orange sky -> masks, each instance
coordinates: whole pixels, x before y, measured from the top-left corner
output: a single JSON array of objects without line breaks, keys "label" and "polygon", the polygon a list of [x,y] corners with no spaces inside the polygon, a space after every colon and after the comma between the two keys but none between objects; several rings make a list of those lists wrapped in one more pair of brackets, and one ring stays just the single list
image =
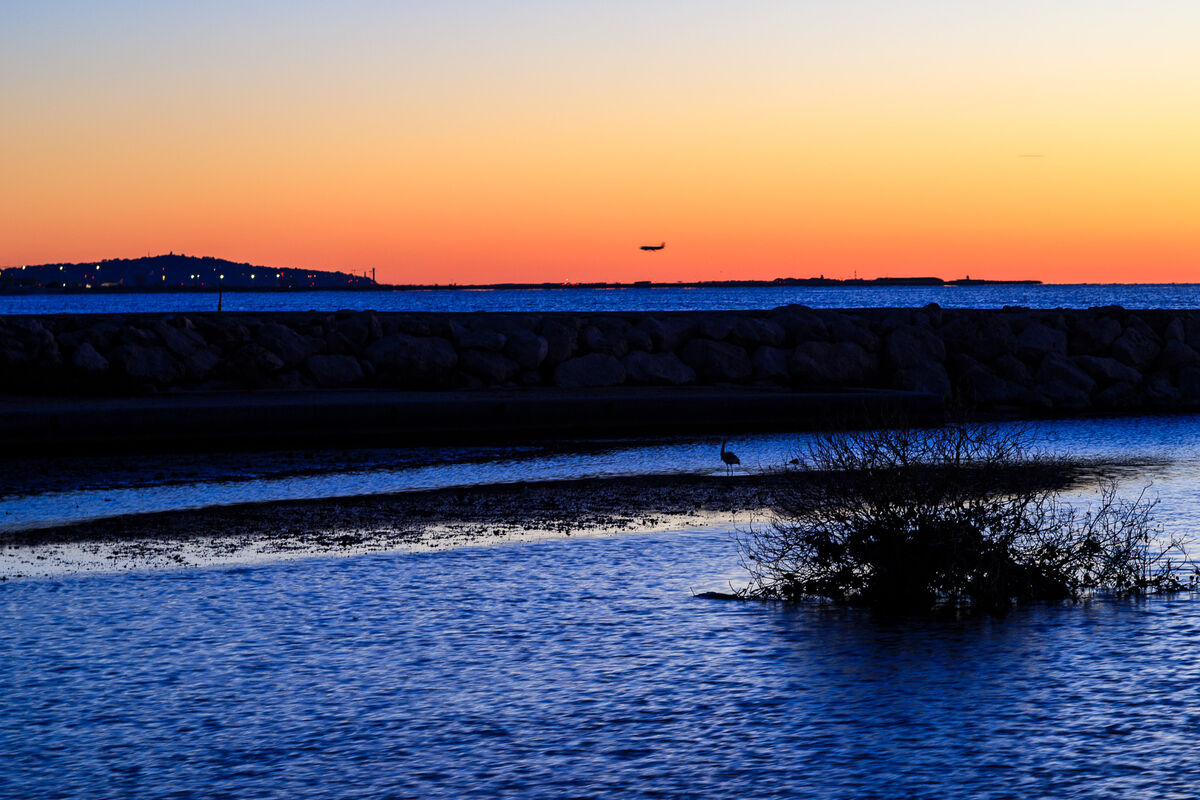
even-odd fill
[{"label": "orange sky", "polygon": [[[1179,3],[984,2],[968,7],[931,0],[902,4],[851,0],[843,3],[517,3],[501,8],[479,3],[214,3],[181,11],[119,1],[94,10],[54,1],[16,12],[0,34],[0,265],[89,260],[174,251],[279,266],[360,270],[376,268],[380,281],[438,283],[916,275],[1034,278],[1055,282],[1188,282],[1200,280],[1200,80],[1193,51],[1200,10]],[[666,250],[648,255],[636,247],[666,240]]]}]

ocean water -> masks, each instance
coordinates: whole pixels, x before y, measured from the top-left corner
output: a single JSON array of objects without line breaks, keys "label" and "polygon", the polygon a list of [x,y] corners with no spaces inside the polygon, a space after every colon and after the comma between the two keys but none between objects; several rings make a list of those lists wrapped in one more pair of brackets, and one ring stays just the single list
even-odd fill
[{"label": "ocean water", "polygon": [[[224,295],[222,303],[225,311],[375,310],[379,311],[466,312],[482,311],[561,312],[750,309],[766,309],[797,303],[819,308],[916,307],[934,303],[949,308],[998,308],[1008,305],[1036,308],[1083,308],[1116,304],[1131,308],[1200,308],[1200,284],[1088,284],[1084,285],[1012,285],[852,288],[848,287],[654,288],[502,290],[455,291],[447,290],[341,292],[325,291],[279,293],[232,292]],[[216,311],[217,294],[177,293],[109,294],[0,295],[0,314],[16,314],[179,312]]]},{"label": "ocean water", "polygon": [[65,578],[0,584],[0,750],[0,796],[15,798],[232,798],[236,797],[539,798],[1192,798],[1200,781],[1200,597],[1027,608],[1003,618],[957,622],[881,619],[856,611],[701,600],[692,592],[721,586],[739,573],[728,531],[708,530],[406,554],[381,554],[260,566]]},{"label": "ocean water", "polygon": [[[744,579],[729,526],[412,553],[381,553],[233,566],[72,575],[0,581],[0,798],[366,797],[867,798],[1192,798],[1200,784],[1200,599],[1190,595],[1133,602],[1101,597],[1080,606],[1034,606],[1001,618],[952,622],[878,618],[860,611],[700,600],[694,594]],[[1,508],[14,513],[26,502],[88,517],[116,492],[153,506],[161,489],[200,506],[238,496],[267,500],[311,479],[334,494],[667,470],[719,470],[716,440],[679,438],[538,445],[509,449],[302,451],[271,455],[215,454],[190,459],[12,463]],[[1200,488],[1200,426],[1195,415],[1056,421],[1042,426],[1043,446],[1067,454],[1128,462],[1117,474],[1126,495],[1148,488],[1166,532],[1195,539]],[[749,470],[773,468],[804,444],[800,435],[742,437],[731,443]]]}]

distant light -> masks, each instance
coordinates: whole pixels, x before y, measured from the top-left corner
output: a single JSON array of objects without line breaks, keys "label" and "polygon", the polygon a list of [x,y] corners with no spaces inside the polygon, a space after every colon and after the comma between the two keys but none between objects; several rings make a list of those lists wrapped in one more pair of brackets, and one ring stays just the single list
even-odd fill
[{"label": "distant light", "polygon": [[252,279],[256,278],[255,277],[255,274],[251,274],[250,277]]},{"label": "distant light", "polygon": [[224,274],[220,274],[219,277],[220,279],[224,279]]},{"label": "distant light", "polygon": [[277,273],[277,278],[281,278],[282,276],[282,274],[281,273]]}]

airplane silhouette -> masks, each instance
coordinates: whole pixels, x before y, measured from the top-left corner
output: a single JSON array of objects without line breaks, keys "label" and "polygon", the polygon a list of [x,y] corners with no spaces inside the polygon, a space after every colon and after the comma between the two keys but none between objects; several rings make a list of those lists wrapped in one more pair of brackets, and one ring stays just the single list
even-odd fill
[{"label": "airplane silhouette", "polygon": [[657,251],[661,250],[665,248],[665,241],[657,246],[644,245],[639,248],[643,251]]}]

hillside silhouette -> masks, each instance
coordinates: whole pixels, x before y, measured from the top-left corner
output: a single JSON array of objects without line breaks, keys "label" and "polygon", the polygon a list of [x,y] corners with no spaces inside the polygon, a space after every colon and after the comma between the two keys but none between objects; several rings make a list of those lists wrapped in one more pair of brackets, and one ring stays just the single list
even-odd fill
[{"label": "hillside silhouette", "polygon": [[198,257],[171,253],[130,259],[112,259],[96,262],[29,265],[0,270],[0,289],[51,289],[170,290],[212,288],[237,289],[327,289],[372,287],[376,285],[372,278],[347,272],[258,266],[211,257]]}]

